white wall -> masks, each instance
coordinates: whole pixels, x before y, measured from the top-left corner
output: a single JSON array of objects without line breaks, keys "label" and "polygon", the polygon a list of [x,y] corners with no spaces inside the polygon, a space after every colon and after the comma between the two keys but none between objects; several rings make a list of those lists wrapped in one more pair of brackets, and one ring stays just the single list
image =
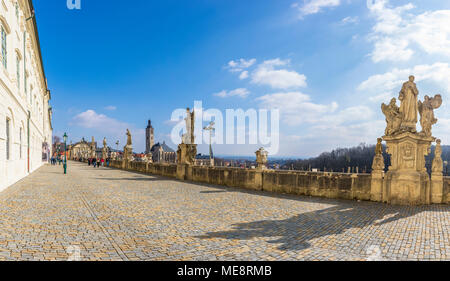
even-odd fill
[{"label": "white wall", "polygon": [[[52,137],[51,120],[49,120],[49,96],[45,79],[40,61],[38,48],[32,21],[24,20],[30,13],[27,0],[19,0],[19,18],[16,14],[15,0],[0,0],[0,23],[7,32],[7,68],[2,65],[1,40],[0,41],[0,191],[21,179],[45,164],[42,160],[42,142],[47,142],[51,148]],[[8,117],[10,121],[10,159],[6,160],[6,121]],[[20,86],[18,83],[16,58],[20,57],[19,70]],[[30,154],[28,158],[28,133],[30,137]],[[31,112],[28,132],[28,112]],[[24,31],[26,37],[24,45]],[[28,160],[30,167],[28,172]],[[25,82],[27,87],[25,92]],[[20,133],[22,130],[22,138]]]}]

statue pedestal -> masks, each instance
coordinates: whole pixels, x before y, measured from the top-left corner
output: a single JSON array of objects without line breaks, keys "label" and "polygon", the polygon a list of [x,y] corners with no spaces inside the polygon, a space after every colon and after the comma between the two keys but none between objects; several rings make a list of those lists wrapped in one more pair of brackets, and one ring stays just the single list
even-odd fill
[{"label": "statue pedestal", "polygon": [[443,202],[443,185],[444,187],[443,173],[432,173],[431,180],[431,203],[436,204],[442,204]]},{"label": "statue pedestal", "polygon": [[391,204],[408,205],[417,205],[430,204],[431,194],[431,183],[430,178],[425,167],[425,156],[429,154],[431,145],[435,138],[431,137],[426,137],[412,133],[407,132],[396,135],[383,137],[387,145],[387,153],[391,155],[391,165],[385,176],[383,190],[383,200]]},{"label": "statue pedestal", "polygon": [[177,157],[178,164],[193,165],[195,161],[195,157],[197,154],[197,145],[195,144],[180,144],[178,147],[177,155],[178,159]]},{"label": "statue pedestal", "polygon": [[183,143],[178,146],[177,155],[177,179],[184,180],[190,180],[192,177],[192,165],[194,165],[195,159],[196,154],[197,156],[197,145],[195,144],[185,144]]},{"label": "statue pedestal", "polygon": [[122,164],[122,168],[125,169],[129,169],[129,162],[133,161],[132,160],[132,155],[133,157],[132,151],[132,147],[127,145],[127,146],[124,147],[124,152]]}]

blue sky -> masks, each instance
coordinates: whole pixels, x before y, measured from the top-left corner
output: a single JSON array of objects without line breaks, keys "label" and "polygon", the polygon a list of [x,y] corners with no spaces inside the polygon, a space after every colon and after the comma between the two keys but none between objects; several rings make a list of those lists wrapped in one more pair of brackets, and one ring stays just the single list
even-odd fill
[{"label": "blue sky", "polygon": [[[448,102],[450,86],[450,2],[435,0],[408,1],[368,0],[308,0],[304,1],[264,0],[196,0],[132,1],[81,0],[81,10],[68,10],[65,0],[46,1],[34,0],[46,73],[52,96],[54,134],[61,135],[66,131],[74,143],[83,137],[101,139],[106,136],[111,145],[117,140],[124,144],[126,127],[132,131],[136,153],[144,150],[144,129],[148,119],[152,119],[157,141],[166,141],[174,148],[169,135],[174,125],[169,120],[173,111],[178,108],[193,107],[195,100],[201,100],[204,108],[228,109],[275,108],[280,109],[280,149],[277,156],[308,157],[334,148],[357,145],[362,142],[375,143],[376,138],[383,135],[385,124],[379,105],[397,96],[403,82],[412,74],[416,75],[420,96],[442,93],[445,104],[435,112],[439,120],[433,134],[449,144],[450,116]],[[216,154],[239,155],[252,155],[258,146],[242,145],[215,145]],[[201,145],[198,150],[207,154],[207,146]]]}]

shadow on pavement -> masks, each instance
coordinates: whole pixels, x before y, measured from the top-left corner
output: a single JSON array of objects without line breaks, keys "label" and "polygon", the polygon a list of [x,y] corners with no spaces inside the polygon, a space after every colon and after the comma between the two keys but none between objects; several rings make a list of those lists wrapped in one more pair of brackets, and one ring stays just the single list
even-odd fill
[{"label": "shadow on pavement", "polygon": [[353,228],[362,228],[371,225],[381,225],[412,216],[425,211],[430,210],[434,207],[411,207],[382,205],[368,202],[359,206],[360,203],[353,202],[353,204],[346,203],[331,207],[311,212],[302,213],[283,220],[268,220],[256,221],[248,223],[240,223],[232,225],[232,230],[215,232],[209,232],[196,238],[207,239],[217,238],[247,240],[254,238],[269,238],[273,237],[273,239],[267,242],[281,244],[278,248],[280,250],[301,250],[311,247],[310,241],[314,239],[330,235],[341,234],[347,230]]}]

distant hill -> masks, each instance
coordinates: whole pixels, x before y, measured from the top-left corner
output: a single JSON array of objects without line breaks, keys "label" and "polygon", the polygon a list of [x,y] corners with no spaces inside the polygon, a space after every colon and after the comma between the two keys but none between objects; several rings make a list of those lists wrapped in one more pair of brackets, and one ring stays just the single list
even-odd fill
[{"label": "distant hill", "polygon": [[[348,148],[338,148],[330,152],[325,152],[317,157],[308,159],[287,161],[281,168],[285,169],[304,170],[317,169],[321,171],[347,172],[349,166],[354,168],[359,167],[359,172],[361,173],[365,172],[370,174],[373,159],[375,152],[375,145],[360,144],[359,146]],[[442,146],[443,150],[442,157],[444,161],[450,162],[450,146]],[[426,157],[426,165],[429,171],[431,170],[431,165],[434,154],[435,147],[433,145],[432,149],[432,153]],[[390,164],[390,157],[386,152],[386,148],[384,145],[383,150],[383,155],[385,159],[386,167],[386,171]],[[449,176],[449,172],[444,166],[444,173]]]}]

